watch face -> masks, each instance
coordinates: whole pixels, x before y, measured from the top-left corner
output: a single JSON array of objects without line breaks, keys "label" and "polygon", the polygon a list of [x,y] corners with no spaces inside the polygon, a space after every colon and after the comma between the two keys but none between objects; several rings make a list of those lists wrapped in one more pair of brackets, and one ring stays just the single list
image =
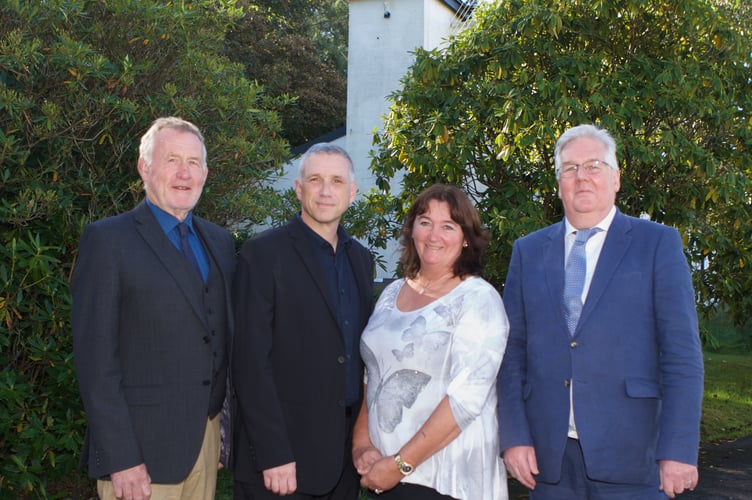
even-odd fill
[{"label": "watch face", "polygon": [[408,476],[413,472],[414,468],[411,464],[404,462],[398,453],[394,458],[397,465],[398,469],[403,476]]}]

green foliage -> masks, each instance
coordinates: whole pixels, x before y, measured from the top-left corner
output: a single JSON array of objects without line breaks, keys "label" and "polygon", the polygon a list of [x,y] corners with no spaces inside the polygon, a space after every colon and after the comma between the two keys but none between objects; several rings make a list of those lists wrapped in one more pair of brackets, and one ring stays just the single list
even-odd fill
[{"label": "green foliage", "polygon": [[152,0],[111,0],[105,3],[80,0],[23,1],[9,0],[0,4],[0,305],[0,463],[0,497],[54,498],[50,485],[67,476],[77,463],[85,422],[78,395],[71,355],[68,282],[81,229],[90,221],[130,209],[143,197],[136,169],[138,139],[156,116],[179,115],[196,123],[206,135],[210,173],[198,213],[227,226],[258,223],[279,200],[268,193],[267,183],[289,156],[288,145],[280,136],[280,121],[274,109],[282,109],[285,101],[266,98],[261,87],[245,79],[242,68],[221,56],[225,32],[243,15],[232,0],[203,0],[169,3]]},{"label": "green foliage", "polygon": [[493,237],[486,275],[500,286],[503,279],[514,239],[562,218],[553,171],[553,149],[556,139],[568,126],[593,122],[610,130],[619,144],[622,187],[617,204],[626,214],[647,214],[654,220],[677,227],[684,237],[688,259],[693,267],[698,306],[709,313],[717,306],[724,305],[737,323],[751,315],[752,297],[746,292],[752,287],[750,182],[751,106],[749,10],[701,0],[683,1],[681,10],[670,0],[580,1],[520,0],[480,4],[474,25],[453,38],[444,50],[419,51],[401,89],[392,96],[393,105],[383,133],[376,138],[380,149],[372,165],[382,190],[398,172],[404,172],[404,197],[407,201],[419,190],[436,180],[460,185],[474,198]]},{"label": "green foliage", "polygon": [[66,276],[59,272],[61,248],[44,243],[39,236],[28,236],[28,239],[12,239],[0,247],[0,349],[0,398],[4,402],[0,407],[0,449],[0,492],[15,492],[15,498],[34,491],[41,496],[47,495],[45,478],[70,472],[76,465],[82,439],[84,417],[80,406],[71,359],[71,340],[67,327],[70,303]]},{"label": "green foliage", "polygon": [[752,421],[750,409],[752,405],[752,358],[749,354],[741,355],[706,353],[705,358],[705,381],[701,427],[701,438],[703,442],[724,441],[749,436],[752,432]]},{"label": "green foliage", "polygon": [[373,250],[378,249],[385,249],[389,239],[395,238],[400,226],[394,216],[397,211],[399,200],[389,195],[371,193],[364,199],[357,199],[343,216],[343,224],[351,235],[365,243],[372,252],[375,260],[375,264],[383,270],[387,269],[387,262],[382,255]]},{"label": "green foliage", "polygon": [[228,35],[225,52],[232,60],[242,64],[248,79],[263,82],[269,95],[292,99],[294,104],[279,110],[283,125],[282,135],[293,145],[301,145],[345,124],[346,112],[346,61],[348,6],[344,0],[327,0],[323,2],[312,2],[305,0],[286,1],[268,0],[263,2],[244,2],[246,14]]},{"label": "green foliage", "polygon": [[705,351],[716,353],[752,353],[752,320],[747,320],[745,324],[741,326],[734,325],[726,310],[721,310],[709,318],[703,319],[700,323],[701,334]]}]

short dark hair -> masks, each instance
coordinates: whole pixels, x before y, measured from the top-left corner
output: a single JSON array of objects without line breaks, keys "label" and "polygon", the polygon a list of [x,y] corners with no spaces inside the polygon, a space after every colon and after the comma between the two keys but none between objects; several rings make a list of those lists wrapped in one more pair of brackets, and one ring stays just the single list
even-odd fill
[{"label": "short dark hair", "polygon": [[461,227],[467,246],[463,248],[454,265],[454,275],[461,277],[471,275],[480,276],[482,272],[482,257],[489,242],[489,234],[482,226],[478,212],[466,194],[456,186],[441,184],[434,184],[422,191],[413,202],[408,212],[406,220],[401,231],[402,254],[400,260],[401,268],[405,277],[414,278],[420,269],[420,260],[412,236],[413,228],[416,218],[428,211],[429,201],[434,200],[448,203],[451,219]]}]

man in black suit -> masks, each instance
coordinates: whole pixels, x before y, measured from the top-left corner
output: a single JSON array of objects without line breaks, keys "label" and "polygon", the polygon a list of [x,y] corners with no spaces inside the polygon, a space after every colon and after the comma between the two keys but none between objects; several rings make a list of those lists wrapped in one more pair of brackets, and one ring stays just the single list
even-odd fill
[{"label": "man in black suit", "polygon": [[234,245],[229,232],[192,214],[207,177],[206,151],[203,137],[196,125],[178,118],[158,118],[140,140],[138,168],[146,193],[146,200],[129,212],[90,224],[83,232],[71,285],[74,358],[88,426],[82,459],[97,482],[101,499],[208,499],[214,496],[219,450],[219,414],[225,395],[231,316],[229,296],[235,261]]},{"label": "man in black suit", "polygon": [[342,215],[354,200],[357,191],[351,158],[343,149],[331,144],[318,144],[309,149],[301,161],[295,189],[303,209],[285,226],[267,231],[245,243],[240,253],[234,287],[236,314],[236,333],[232,355],[232,375],[239,409],[234,430],[235,499],[273,499],[280,495],[290,495],[294,499],[357,499],[360,482],[351,460],[351,431],[362,396],[362,365],[359,355],[359,338],[373,307],[372,286],[373,261],[367,249],[349,237],[339,223]]}]

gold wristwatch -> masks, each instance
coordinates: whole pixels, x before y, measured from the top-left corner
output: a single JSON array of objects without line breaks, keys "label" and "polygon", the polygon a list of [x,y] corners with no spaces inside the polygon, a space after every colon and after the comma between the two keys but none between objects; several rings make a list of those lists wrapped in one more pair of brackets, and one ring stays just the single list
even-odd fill
[{"label": "gold wristwatch", "polygon": [[394,459],[397,465],[398,469],[403,476],[407,476],[411,474],[414,470],[414,466],[402,460],[400,454],[395,454]]}]

